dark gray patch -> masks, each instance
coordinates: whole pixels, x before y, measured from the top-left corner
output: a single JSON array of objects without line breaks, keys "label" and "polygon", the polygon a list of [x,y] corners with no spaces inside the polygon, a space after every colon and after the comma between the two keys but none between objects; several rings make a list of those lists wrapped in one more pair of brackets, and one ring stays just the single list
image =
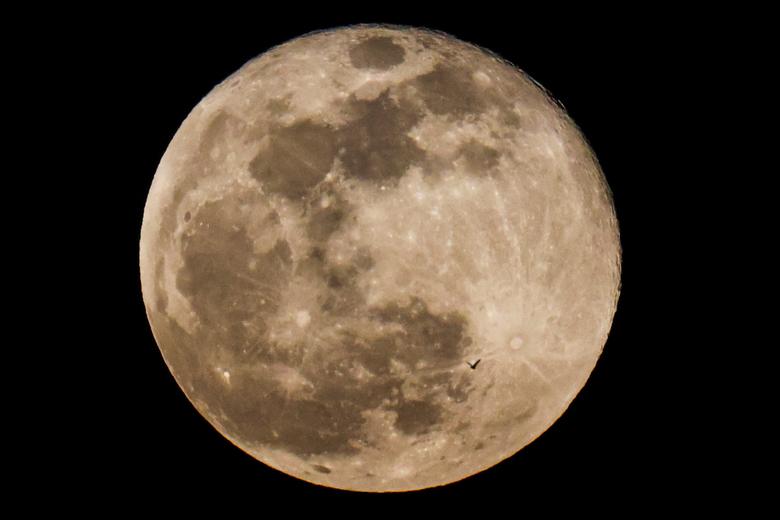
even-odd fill
[{"label": "dark gray patch", "polygon": [[149,315],[154,334],[166,359],[175,370],[174,374],[181,387],[192,389],[193,376],[201,372],[201,361],[196,348],[197,343],[193,337],[166,314],[159,312],[151,312]]},{"label": "dark gray patch", "polygon": [[394,424],[396,428],[405,433],[411,435],[426,433],[440,421],[442,413],[441,407],[427,401],[407,400],[392,408],[397,412],[397,417]]},{"label": "dark gray patch", "polygon": [[311,466],[317,471],[321,473],[329,474],[331,472],[330,468],[327,467],[322,465],[315,464]]},{"label": "dark gray patch", "polygon": [[355,68],[364,69],[368,68],[372,69],[387,70],[403,62],[405,55],[404,49],[393,41],[392,37],[382,36],[378,36],[369,38],[352,47],[349,52],[350,60],[352,64]]},{"label": "dark gray patch", "polygon": [[278,259],[283,264],[289,266],[292,261],[292,251],[287,240],[281,239],[276,241],[274,247],[267,253],[262,256],[266,258]]},{"label": "dark gray patch", "polygon": [[[245,438],[281,447],[303,457],[326,454],[352,454],[358,452],[360,444],[367,445],[368,441],[362,438],[363,411],[377,407],[401,381],[390,379],[363,381],[357,379],[350,370],[356,362],[356,358],[347,351],[339,350],[335,358],[331,353],[303,366],[303,375],[313,383],[313,394],[310,399],[293,399],[286,397],[283,390],[273,387],[274,382],[254,380],[248,381],[245,388],[237,388],[229,406],[228,415]],[[257,397],[258,386],[268,385],[270,390]]]},{"label": "dark gray patch", "polygon": [[159,312],[164,313],[167,311],[168,298],[166,292],[163,281],[164,271],[164,261],[162,257],[159,257],[155,264],[154,277],[155,284],[156,304]]},{"label": "dark gray patch", "polygon": [[290,108],[289,103],[289,95],[288,97],[276,98],[272,99],[268,102],[266,106],[269,112],[273,115],[278,117],[285,114]]},{"label": "dark gray patch", "polygon": [[470,385],[467,383],[462,381],[457,383],[452,382],[447,386],[446,391],[447,395],[456,402],[459,403],[465,402],[469,398]]},{"label": "dark gray patch", "polygon": [[455,433],[459,433],[465,431],[470,427],[471,423],[464,421],[459,421],[456,426],[452,431]]},{"label": "dark gray patch", "polygon": [[185,212],[184,218],[185,222],[189,222],[189,221],[191,218],[191,214],[188,210],[187,212]]},{"label": "dark gray patch", "polygon": [[326,298],[325,302],[322,303],[321,308],[326,313],[338,315],[348,315],[353,314],[360,310],[365,301],[365,296],[359,289],[356,284],[358,273],[357,268],[353,265],[330,265],[324,267],[323,274],[324,279],[327,286],[330,290]]},{"label": "dark gray patch", "polygon": [[485,176],[491,170],[498,165],[500,154],[497,150],[475,140],[472,139],[460,146],[459,152],[461,157],[465,160],[467,168],[472,172],[480,176]]},{"label": "dark gray patch", "polygon": [[474,446],[474,450],[477,451],[482,449],[485,447],[484,443],[480,441]]},{"label": "dark gray patch", "polygon": [[538,406],[537,402],[533,404],[518,414],[514,417],[515,422],[519,422],[524,421],[531,418],[537,412]]},{"label": "dark gray patch", "polygon": [[506,109],[499,112],[500,117],[502,123],[508,126],[517,128],[522,127],[523,121],[520,116],[519,116],[512,110],[510,106],[507,106]]},{"label": "dark gray patch", "polygon": [[328,453],[339,454],[352,454],[358,450],[349,442],[359,437],[362,420],[358,407],[347,403],[337,403],[324,400],[316,393],[313,399],[296,399],[288,397],[284,390],[276,388],[274,380],[247,379],[235,384],[231,378],[231,395],[222,401],[222,407],[240,438],[281,447],[303,457]]},{"label": "dark gray patch", "polygon": [[322,248],[318,247],[313,247],[309,253],[309,257],[315,261],[320,264],[324,264],[326,260],[325,257],[325,252]]},{"label": "dark gray patch", "polygon": [[410,166],[423,160],[425,154],[407,134],[422,116],[417,109],[407,102],[395,103],[386,91],[376,99],[368,101],[351,98],[348,108],[352,121],[339,130],[339,145],[342,150],[340,157],[348,176],[364,180],[394,185]]},{"label": "dark gray patch", "polygon": [[342,289],[354,285],[357,274],[357,269],[352,265],[338,265],[327,268],[326,277],[328,287],[335,289]]},{"label": "dark gray patch", "polygon": [[[345,350],[356,356],[360,363],[382,381],[395,380],[390,369],[391,359],[400,362],[414,370],[420,361],[431,367],[447,367],[459,362],[465,348],[472,342],[466,334],[466,318],[457,313],[438,315],[431,313],[424,301],[414,297],[408,304],[394,303],[370,309],[369,314],[380,322],[391,323],[402,326],[400,331],[396,329],[372,340],[365,340],[356,335],[345,335]],[[384,404],[385,408],[397,412],[395,425],[401,431],[408,434],[417,434],[429,431],[442,421],[446,410],[436,402],[436,396],[441,392],[451,393],[463,401],[468,397],[468,384],[459,384],[453,380],[452,372],[444,370],[422,378],[427,388],[419,400],[396,399]],[[399,387],[403,380],[399,379],[394,384]]]},{"label": "dark gray patch", "polygon": [[304,196],[326,176],[332,165],[337,153],[336,135],[331,127],[305,120],[288,127],[281,127],[273,129],[270,134],[268,147],[260,151],[248,166],[253,177],[259,181],[268,192],[280,194],[290,199],[299,199]]},{"label": "dark gray patch", "polygon": [[299,259],[295,266],[295,276],[309,280],[323,279],[324,277],[326,262],[325,253],[323,249],[319,247],[312,247],[303,258]]},{"label": "dark gray patch", "polygon": [[[208,348],[229,348],[238,354],[247,351],[257,351],[258,336],[266,330],[261,317],[275,311],[281,285],[290,274],[292,259],[290,245],[284,240],[278,240],[268,252],[255,254],[253,245],[244,228],[244,215],[232,198],[207,203],[193,216],[183,237],[181,252],[184,264],[177,274],[176,283],[178,289],[189,301],[198,316],[204,334],[210,334],[208,338],[200,338]],[[257,193],[250,192],[242,197],[259,197]],[[255,261],[256,269],[249,269],[250,259]]]},{"label": "dark gray patch", "polygon": [[367,248],[360,248],[352,260],[355,266],[359,269],[365,271],[372,269],[374,267],[375,263],[374,259],[370,252]]},{"label": "dark gray patch", "polygon": [[273,210],[271,210],[266,217],[269,224],[273,225],[281,223],[281,219],[277,211]]},{"label": "dark gray patch", "polygon": [[218,142],[223,139],[229,134],[231,126],[236,126],[240,125],[240,121],[224,111],[218,111],[209,122],[206,128],[200,136],[200,141],[198,149],[199,155],[211,155],[211,151]]},{"label": "dark gray patch", "polygon": [[466,67],[456,67],[444,64],[438,64],[432,71],[411,80],[428,108],[435,114],[439,115],[450,114],[457,116],[482,112],[486,107],[489,98],[479,86],[475,84],[471,77],[471,71]]},{"label": "dark gray patch", "polygon": [[442,315],[435,315],[429,311],[424,301],[414,296],[407,305],[392,303],[382,307],[371,309],[370,314],[382,321],[396,323],[402,326],[403,330],[401,336],[404,344],[402,348],[393,353],[403,361],[412,365],[418,361],[423,360],[435,363],[460,361],[464,348],[471,344],[471,338],[465,335],[466,318],[461,314],[453,312]]},{"label": "dark gray patch", "polygon": [[[317,243],[324,243],[341,227],[350,211],[350,205],[334,190],[328,189],[316,193],[311,198],[307,207],[308,219],[306,225],[306,232],[310,239]],[[321,204],[321,196],[327,196],[331,202],[328,206],[323,208]]]}]

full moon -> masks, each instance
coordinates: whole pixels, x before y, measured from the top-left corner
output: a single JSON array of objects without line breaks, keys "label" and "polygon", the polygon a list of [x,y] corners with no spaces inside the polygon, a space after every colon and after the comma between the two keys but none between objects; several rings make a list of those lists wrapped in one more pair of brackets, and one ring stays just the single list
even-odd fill
[{"label": "full moon", "polygon": [[161,159],[146,201],[140,240],[140,275],[148,320],[167,366],[194,407],[227,439],[259,461],[299,479],[334,488],[377,492],[414,490],[451,483],[485,470],[521,450],[555,423],[586,382],[605,345],[619,294],[621,249],[611,193],[591,148],[559,104],[524,72],[487,51],[439,32],[396,26],[354,26],[305,35],[274,48],[252,60],[206,95],[182,123]]}]

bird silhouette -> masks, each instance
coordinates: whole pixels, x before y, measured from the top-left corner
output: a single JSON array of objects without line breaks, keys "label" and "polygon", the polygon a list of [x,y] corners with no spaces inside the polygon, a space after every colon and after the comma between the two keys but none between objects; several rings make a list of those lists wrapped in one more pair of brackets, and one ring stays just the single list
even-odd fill
[{"label": "bird silhouette", "polygon": [[477,365],[480,363],[481,359],[476,360],[473,364],[466,361],[467,365],[473,370],[476,369]]}]

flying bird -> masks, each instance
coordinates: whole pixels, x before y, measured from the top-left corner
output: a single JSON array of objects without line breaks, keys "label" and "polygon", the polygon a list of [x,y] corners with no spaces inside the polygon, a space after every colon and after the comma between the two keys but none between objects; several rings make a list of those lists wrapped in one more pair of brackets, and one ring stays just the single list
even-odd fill
[{"label": "flying bird", "polygon": [[467,365],[473,370],[476,369],[477,365],[480,363],[481,359],[476,360],[473,364],[466,361]]}]

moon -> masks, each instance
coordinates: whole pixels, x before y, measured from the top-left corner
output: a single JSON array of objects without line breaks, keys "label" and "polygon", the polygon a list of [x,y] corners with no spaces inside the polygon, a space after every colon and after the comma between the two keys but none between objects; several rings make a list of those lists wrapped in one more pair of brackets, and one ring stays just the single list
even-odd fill
[{"label": "moon", "polygon": [[255,58],[208,93],[181,124],[161,160],[147,197],[140,237],[140,274],[147,317],[165,362],[190,402],[223,436],[257,460],[299,479],[333,488],[377,492],[413,490],[448,484],[485,470],[521,450],[553,424],[585,384],[605,345],[619,296],[621,249],[611,192],[591,148],[561,106],[524,72],[489,52],[445,34],[417,28],[389,26],[353,26],[309,34],[280,45]]}]

